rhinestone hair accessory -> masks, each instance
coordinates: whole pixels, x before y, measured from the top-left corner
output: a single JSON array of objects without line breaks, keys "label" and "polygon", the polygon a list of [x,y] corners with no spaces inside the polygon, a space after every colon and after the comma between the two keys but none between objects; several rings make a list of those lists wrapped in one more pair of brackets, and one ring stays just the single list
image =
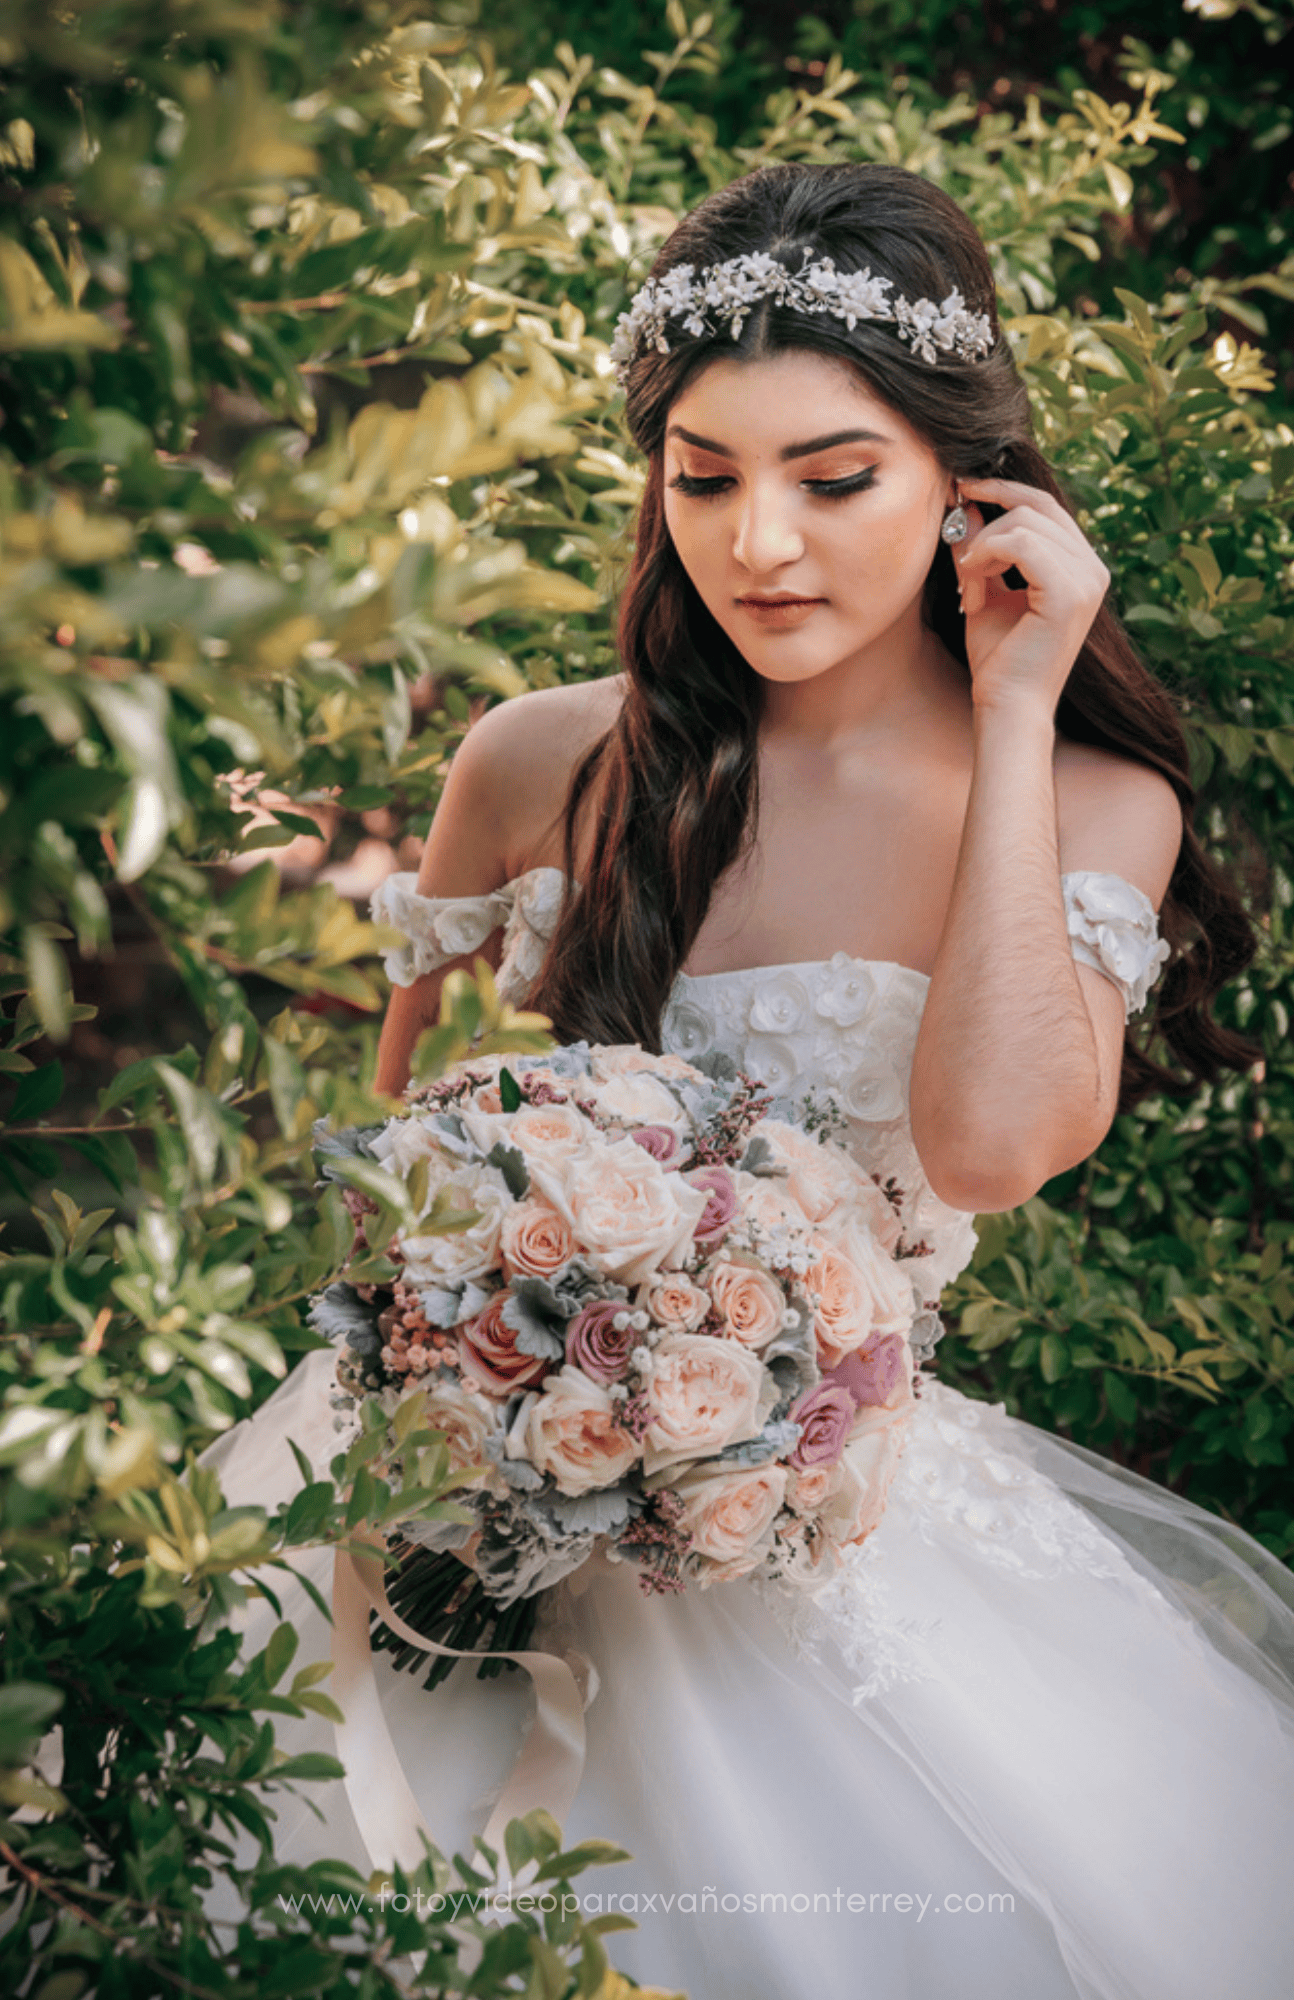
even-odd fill
[{"label": "rhinestone hair accessory", "polygon": [[619,318],[610,354],[622,387],[644,346],[669,353],[668,322],[679,319],[686,334],[696,338],[715,334],[726,324],[735,341],[756,305],[766,297],[805,314],[828,314],[844,321],[851,330],[861,320],[892,324],[917,355],[933,366],[943,353],[966,361],[982,358],[993,350],[994,336],[989,316],[969,311],[960,292],[954,290],[941,302],[891,297],[893,282],[869,271],[838,271],[828,256],[817,257],[806,248],[802,268],[794,273],[766,252],[749,253],[696,272],[690,264],[677,265],[657,279],[649,279]]}]

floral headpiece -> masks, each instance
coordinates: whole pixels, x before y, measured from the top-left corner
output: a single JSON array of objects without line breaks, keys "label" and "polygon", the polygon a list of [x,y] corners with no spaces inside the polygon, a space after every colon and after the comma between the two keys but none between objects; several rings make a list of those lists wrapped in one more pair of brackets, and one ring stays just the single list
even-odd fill
[{"label": "floral headpiece", "polygon": [[667,322],[679,318],[686,333],[697,338],[718,332],[726,322],[735,341],[752,309],[765,297],[807,314],[831,314],[853,328],[860,319],[890,323],[926,362],[936,364],[941,352],[968,361],[986,356],[995,345],[989,316],[969,311],[960,292],[954,289],[941,303],[886,296],[894,290],[892,282],[869,271],[839,271],[826,255],[812,262],[813,252],[805,248],[803,267],[795,273],[766,252],[749,253],[696,272],[691,264],[681,264],[645,284],[619,318],[610,353],[620,383],[625,384],[632,365],[645,345],[668,354]]}]

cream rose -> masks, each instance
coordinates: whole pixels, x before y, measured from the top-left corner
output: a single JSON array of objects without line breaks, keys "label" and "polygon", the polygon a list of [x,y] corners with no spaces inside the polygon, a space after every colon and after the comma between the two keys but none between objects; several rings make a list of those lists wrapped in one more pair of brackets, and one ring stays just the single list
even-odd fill
[{"label": "cream rose", "polygon": [[896,1411],[880,1408],[862,1412],[835,1470],[837,1477],[820,1518],[829,1540],[838,1545],[861,1542],[874,1531],[884,1513],[888,1492],[907,1434],[907,1408]]},{"label": "cream rose", "polygon": [[656,1322],[672,1332],[693,1332],[700,1326],[709,1312],[711,1301],[709,1293],[682,1274],[662,1278],[648,1290],[645,1302],[646,1308]]},{"label": "cream rose", "polygon": [[726,1334],[754,1349],[762,1348],[780,1331],[786,1302],[781,1288],[769,1273],[738,1255],[729,1260],[717,1261],[706,1274],[710,1291],[723,1318]]},{"label": "cream rose", "polygon": [[643,1390],[653,1419],[644,1435],[644,1470],[649,1474],[683,1460],[712,1456],[729,1443],[755,1437],[776,1394],[776,1383],[755,1354],[739,1342],[692,1334],[668,1335],[650,1353]]},{"label": "cream rose", "polygon": [[681,1476],[673,1488],[684,1504],[679,1524],[692,1535],[692,1552],[705,1556],[712,1564],[721,1565],[724,1577],[745,1574],[764,1558],[764,1541],[784,1500],[787,1477],[786,1467],[774,1464],[717,1473],[698,1468]]},{"label": "cream rose", "polygon": [[634,1284],[654,1278],[660,1270],[681,1268],[691,1250],[693,1232],[706,1204],[706,1196],[663,1167],[627,1136],[617,1141],[591,1144],[564,1160],[552,1161],[537,1155],[532,1164],[532,1187],[565,1216],[581,1250],[598,1271],[624,1284]]},{"label": "cream rose", "polygon": [[815,1260],[804,1276],[804,1287],[815,1307],[815,1330],[819,1361],[825,1370],[873,1336],[891,1333],[907,1335],[916,1309],[911,1283],[904,1269],[886,1256],[868,1230],[852,1220],[829,1237],[819,1231],[810,1241]]},{"label": "cream rose", "polygon": [[463,1212],[477,1212],[479,1219],[466,1227],[435,1234],[416,1232],[399,1237],[399,1248],[405,1263],[405,1282],[412,1284],[440,1284],[483,1275],[497,1266],[502,1225],[513,1201],[497,1168],[459,1163],[440,1180],[434,1173],[429,1198],[447,1188],[450,1208]]},{"label": "cream rose", "polygon": [[568,1221],[546,1201],[529,1198],[514,1205],[505,1215],[500,1232],[500,1244],[503,1272],[510,1280],[514,1274],[550,1277],[569,1262],[575,1251],[575,1242]]},{"label": "cream rose", "polygon": [[550,1378],[530,1410],[525,1432],[531,1461],[541,1472],[551,1475],[562,1493],[574,1497],[617,1484],[639,1456],[640,1447],[630,1432],[616,1424],[616,1407],[606,1388],[593,1382],[575,1368],[567,1366]]},{"label": "cream rose", "polygon": [[[498,1431],[498,1406],[465,1386],[444,1382],[422,1392],[425,1404],[423,1427],[442,1432],[445,1436],[450,1465],[456,1470],[484,1462],[484,1442]],[[469,1482],[470,1487],[495,1486],[498,1477],[486,1463],[483,1470]]]},{"label": "cream rose", "polygon": [[595,1094],[599,1111],[607,1118],[619,1120],[626,1124],[663,1125],[680,1136],[690,1135],[692,1128],[691,1120],[672,1092],[654,1076],[646,1073],[627,1073],[613,1076],[598,1083]]}]

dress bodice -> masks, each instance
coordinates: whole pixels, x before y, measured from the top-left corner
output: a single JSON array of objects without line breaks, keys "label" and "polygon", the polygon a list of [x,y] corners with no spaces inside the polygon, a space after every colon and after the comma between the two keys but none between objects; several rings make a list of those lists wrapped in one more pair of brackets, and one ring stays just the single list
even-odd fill
[{"label": "dress bodice", "polygon": [[[910,1075],[929,979],[912,967],[836,953],[831,958],[676,977],[662,1023],[662,1048],[708,1070],[728,1061],[761,1083],[774,1096],[770,1115],[786,1117],[807,1093],[831,1100],[846,1122],[840,1135],[892,1203],[902,1228],[899,1253],[910,1261],[923,1300],[932,1311],[945,1284],[967,1264],[974,1248],[973,1218],[941,1201],[930,1187],[912,1139],[907,1106]],[[537,979],[560,908],[564,876],[557,867],[538,867],[485,895],[436,898],[419,894],[413,873],[391,874],[371,899],[373,918],[402,932],[405,940],[386,955],[386,969],[395,984],[406,985],[454,957],[472,954],[501,925],[505,933],[496,982],[501,999],[521,1007]],[[1118,876],[1082,871],[1061,878],[1073,954],[1119,986],[1130,1012],[1141,1006],[1169,948],[1158,937],[1154,907],[1141,891]]]}]

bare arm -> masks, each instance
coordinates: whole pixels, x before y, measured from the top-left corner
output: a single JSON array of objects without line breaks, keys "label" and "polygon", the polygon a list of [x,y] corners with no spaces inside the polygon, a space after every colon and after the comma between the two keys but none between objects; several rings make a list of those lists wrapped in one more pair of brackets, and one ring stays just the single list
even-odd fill
[{"label": "bare arm", "polygon": [[[424,847],[417,879],[419,893],[429,896],[484,896],[506,882],[510,826],[504,790],[498,778],[502,745],[496,739],[513,734],[507,723],[491,722],[502,711],[490,710],[469,729],[453,759]],[[497,969],[501,957],[502,933],[498,928],[485,939],[478,952],[460,955],[406,987],[394,987],[380,1036],[375,1083],[379,1091],[398,1097],[408,1082],[413,1047],[423,1030],[438,1020],[441,988],[450,971],[460,967],[470,970],[475,956],[483,956]]]},{"label": "bare arm", "polygon": [[[1052,1176],[1090,1155],[1108,1129],[1117,1101],[1124,1023],[1123,998],[1110,982],[1072,958],[1060,888],[1061,873],[1086,868],[1118,872],[1160,903],[1181,841],[1180,809],[1166,780],[1110,754],[1056,748],[1055,703],[1109,580],[1074,524],[1047,496],[1037,494],[975,536],[962,563],[975,703],[973,781],[949,911],[934,970],[913,1066],[911,1105],[914,1140],[934,1191],[957,1207],[983,1212],[1016,1206]],[[988,481],[966,484],[992,501],[1030,494],[1028,488]],[[997,579],[1012,564],[1029,580],[1029,592],[1006,592]]]}]

